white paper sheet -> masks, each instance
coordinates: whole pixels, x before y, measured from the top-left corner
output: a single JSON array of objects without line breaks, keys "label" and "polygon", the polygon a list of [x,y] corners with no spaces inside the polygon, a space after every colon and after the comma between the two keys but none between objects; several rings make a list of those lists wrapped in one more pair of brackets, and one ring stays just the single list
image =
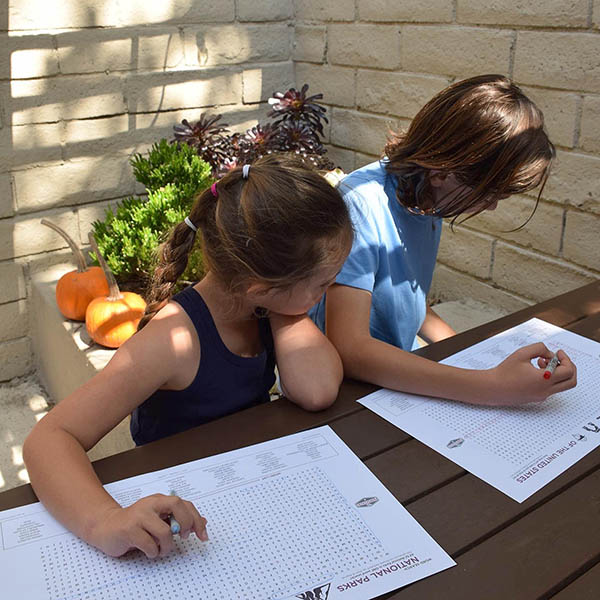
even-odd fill
[{"label": "white paper sheet", "polygon": [[110,558],[63,529],[39,503],[0,512],[2,598],[114,600],[164,599],[241,600],[281,599],[330,600],[341,598],[366,600],[437,572],[455,564],[329,427],[323,427],[106,485],[106,489],[124,506],[152,493],[168,493],[172,488],[182,497],[192,501],[208,520],[209,542],[203,543],[193,536],[185,541],[176,538],[177,550],[165,558],[150,560],[137,551],[120,558]]},{"label": "white paper sheet", "polygon": [[553,351],[563,349],[576,364],[578,371],[578,384],[575,388],[552,396],[542,403],[533,403],[517,407],[485,407],[385,390],[380,390],[359,400],[363,405],[517,501],[522,502],[600,444],[600,344],[538,319],[532,319],[458,353],[440,362],[459,367],[478,369],[493,367],[518,348],[541,340]]}]

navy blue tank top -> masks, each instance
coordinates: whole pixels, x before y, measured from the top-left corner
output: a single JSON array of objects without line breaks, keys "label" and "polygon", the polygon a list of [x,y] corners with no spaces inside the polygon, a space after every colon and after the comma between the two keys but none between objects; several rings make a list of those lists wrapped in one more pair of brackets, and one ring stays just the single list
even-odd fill
[{"label": "navy blue tank top", "polygon": [[131,435],[136,445],[141,445],[179,432],[269,400],[269,392],[275,381],[274,367],[275,363],[273,342],[269,319],[259,319],[259,333],[264,348],[257,357],[242,357],[231,352],[222,341],[208,308],[199,293],[192,286],[175,295],[172,299],[181,305],[194,324],[200,342],[201,356],[197,373],[190,386],[182,390],[158,390],[133,411],[130,426]]}]

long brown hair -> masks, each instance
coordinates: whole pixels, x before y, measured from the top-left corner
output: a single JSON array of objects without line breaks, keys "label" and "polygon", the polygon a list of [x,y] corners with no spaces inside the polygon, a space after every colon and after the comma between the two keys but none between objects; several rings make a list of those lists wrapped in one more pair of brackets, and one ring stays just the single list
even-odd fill
[{"label": "long brown hair", "polygon": [[[234,296],[243,294],[251,283],[262,283],[274,288],[286,288],[313,275],[319,268],[343,257],[351,245],[353,232],[348,210],[339,193],[318,173],[310,169],[297,159],[286,155],[269,155],[252,164],[245,179],[242,168],[234,168],[210,188],[199,194],[188,217],[201,237],[204,264]],[[138,328],[142,328],[168,300],[175,284],[187,266],[188,256],[193,249],[196,233],[183,221],[173,229],[169,238],[160,248],[160,260],[147,295],[148,306]]]},{"label": "long brown hair", "polygon": [[[538,203],[556,152],[544,129],[543,113],[515,84],[502,75],[482,75],[455,83],[440,92],[423,107],[413,119],[407,132],[393,134],[386,145],[384,162],[387,170],[398,177],[397,197],[400,203],[413,210],[455,218],[467,211],[477,214],[502,197],[531,190],[541,184]],[[458,183],[469,187],[453,197],[441,212],[435,209],[430,176],[432,171],[454,175]]]}]

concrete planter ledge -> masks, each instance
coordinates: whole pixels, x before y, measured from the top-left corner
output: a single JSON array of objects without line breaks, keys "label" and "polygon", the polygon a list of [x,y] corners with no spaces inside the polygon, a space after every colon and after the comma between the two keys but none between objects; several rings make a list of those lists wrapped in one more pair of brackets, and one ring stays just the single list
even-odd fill
[{"label": "concrete planter ledge", "polygon": [[84,323],[65,319],[58,310],[55,294],[56,284],[62,275],[75,269],[72,264],[59,264],[34,275],[32,279],[32,342],[40,377],[50,396],[57,403],[105,367],[115,351],[97,345],[89,337]]},{"label": "concrete planter ledge", "polygon": [[[96,345],[89,337],[84,323],[65,319],[57,308],[55,295],[56,283],[64,273],[74,270],[74,264],[58,264],[33,275],[31,282],[31,335],[35,361],[40,379],[53,402],[58,403],[104,368],[116,351]],[[105,437],[88,453],[93,460],[135,447],[129,433],[128,417]]]}]

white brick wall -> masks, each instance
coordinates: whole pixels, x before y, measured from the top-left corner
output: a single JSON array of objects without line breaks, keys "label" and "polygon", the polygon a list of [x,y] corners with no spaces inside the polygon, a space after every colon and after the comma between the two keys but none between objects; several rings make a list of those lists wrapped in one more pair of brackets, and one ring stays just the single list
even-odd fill
[{"label": "white brick wall", "polygon": [[[457,227],[454,235],[445,228],[432,289],[432,298],[452,300],[466,296],[513,311],[598,278],[600,266],[600,2],[584,0],[541,0],[532,3],[519,0],[434,0],[430,2],[379,0],[334,1],[319,9],[314,2],[296,0],[295,21],[299,49],[295,53],[297,83],[309,82],[313,91],[324,91],[326,103],[332,107],[330,156],[345,169],[356,168],[373,160],[385,147],[387,126],[395,123],[403,129],[424,103],[449,83],[477,74],[498,73],[510,76],[542,109],[550,138],[557,147],[558,157],[535,215],[520,231],[509,231],[525,223],[535,205],[536,196],[530,194],[504,200],[495,212],[478,216]],[[313,46],[306,48],[307,28],[316,40]]]},{"label": "white brick wall", "polygon": [[26,372],[31,366],[27,324],[27,274],[65,254],[64,241],[38,223],[43,216],[53,219],[84,243],[91,223],[120,198],[137,190],[128,161],[133,152],[142,152],[161,137],[171,138],[173,125],[185,118],[195,121],[201,112],[221,113],[233,129],[244,131],[266,115],[266,101],[273,91],[309,83],[309,93],[323,93],[330,123],[325,132],[330,157],[348,171],[374,160],[383,149],[389,128],[403,128],[429,98],[452,81],[481,73],[498,72],[511,76],[544,110],[548,132],[558,149],[558,159],[534,218],[521,231],[509,232],[526,220],[536,200],[531,195],[505,200],[496,212],[480,216],[444,235],[432,291],[434,297],[452,299],[467,296],[514,310],[599,277],[600,268],[600,1],[583,0],[497,0],[488,3],[475,0],[330,0],[212,0],[152,2],[145,0],[64,0],[58,2],[43,0],[12,0],[8,5],[9,31],[0,33],[0,42],[7,51],[0,57],[0,314],[0,334],[0,381]]},{"label": "white brick wall", "polygon": [[[25,373],[32,366],[28,326],[28,280],[30,273],[70,256],[63,239],[38,222],[45,216],[60,225],[85,247],[92,221],[102,217],[105,209],[127,195],[142,191],[136,184],[128,161],[134,152],[144,152],[162,137],[173,138],[173,126],[185,118],[197,121],[201,112],[220,113],[233,130],[245,130],[267,115],[266,101],[274,91],[282,91],[294,85],[294,0],[172,0],[164,2],[105,0],[11,0],[7,5],[9,31],[0,32],[0,43],[5,50],[0,57],[0,381]],[[296,46],[296,53],[313,52],[310,40],[302,51]],[[335,19],[340,6],[325,12]],[[324,44],[326,26],[319,24]],[[325,46],[316,61],[323,62]]]}]

